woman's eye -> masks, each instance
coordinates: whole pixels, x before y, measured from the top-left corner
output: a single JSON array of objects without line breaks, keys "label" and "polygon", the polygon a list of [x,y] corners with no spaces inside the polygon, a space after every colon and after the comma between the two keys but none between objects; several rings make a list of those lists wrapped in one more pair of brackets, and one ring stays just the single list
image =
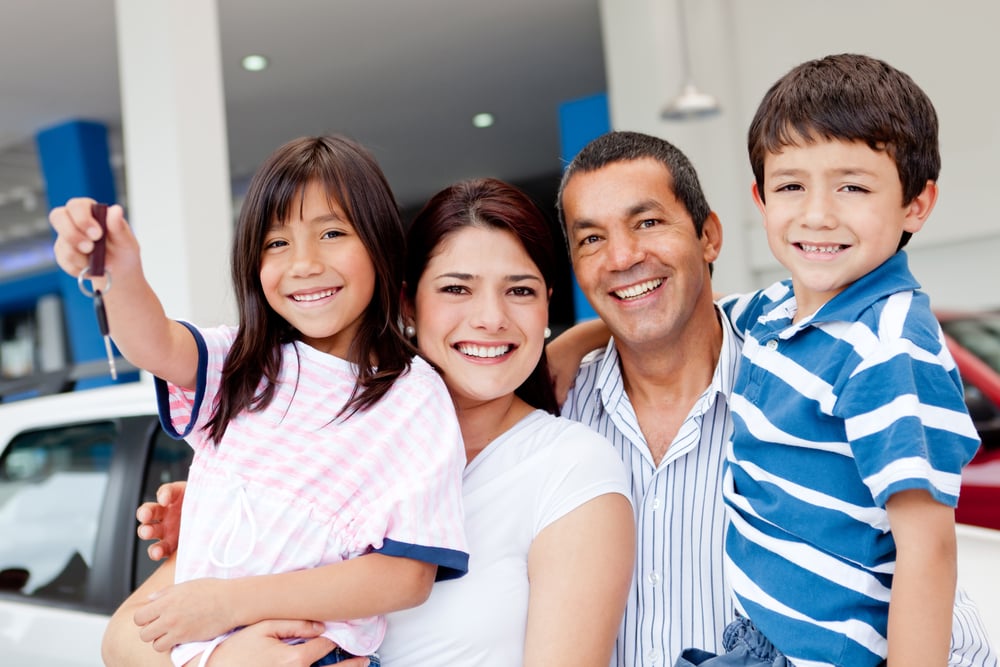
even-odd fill
[{"label": "woman's eye", "polygon": [[511,293],[517,296],[532,296],[536,294],[536,292],[533,288],[529,287],[522,286],[518,286],[511,289]]},{"label": "woman's eye", "polygon": [[466,287],[459,285],[448,285],[441,288],[442,292],[450,294],[463,294],[467,292]]}]

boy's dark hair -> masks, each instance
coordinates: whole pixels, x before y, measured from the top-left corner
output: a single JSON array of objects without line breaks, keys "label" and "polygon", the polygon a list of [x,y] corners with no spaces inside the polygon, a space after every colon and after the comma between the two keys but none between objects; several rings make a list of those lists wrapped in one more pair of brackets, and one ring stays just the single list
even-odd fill
[{"label": "boy's dark hair", "polygon": [[[820,139],[864,142],[874,150],[887,152],[896,164],[902,186],[903,198],[902,205],[906,206],[922,192],[928,180],[937,181],[941,163],[938,140],[938,120],[933,104],[921,88],[906,74],[878,59],[859,54],[838,54],[800,64],[782,77],[767,91],[756,112],[748,132],[748,152],[758,191],[764,200],[764,161],[767,154],[779,153],[783,147]],[[906,244],[912,234],[904,231],[900,247]]]},{"label": "boy's dark hair", "polygon": [[359,144],[342,136],[301,137],[284,144],[268,157],[253,176],[239,215],[231,257],[232,276],[239,314],[239,325],[236,337],[224,363],[218,401],[208,426],[210,438],[218,444],[231,420],[245,410],[262,410],[274,399],[282,360],[280,345],[298,339],[298,333],[268,305],[259,277],[265,236],[273,222],[288,222],[296,206],[301,210],[306,185],[312,182],[320,184],[329,198],[345,212],[366,249],[375,271],[375,287],[373,297],[363,314],[357,335],[350,345],[348,357],[358,368],[358,377],[351,397],[345,406],[330,406],[340,416],[370,407],[389,391],[394,381],[409,368],[412,350],[398,330],[402,276],[401,258],[405,248],[404,232],[396,203],[386,179],[373,156]]},{"label": "boy's dark hair", "polygon": [[558,191],[556,204],[560,223],[565,237],[566,231],[563,210],[563,192],[570,179],[577,173],[593,172],[612,163],[651,158],[661,163],[672,176],[671,189],[692,218],[697,234],[701,236],[704,222],[711,212],[694,167],[685,154],[672,144],[661,138],[637,132],[627,131],[611,131],[589,142],[572,160],[564,170]]},{"label": "boy's dark hair", "polygon": [[[517,239],[541,274],[548,290],[555,283],[557,268],[555,244],[549,225],[540,209],[526,194],[513,186],[494,178],[480,178],[459,182],[435,194],[417,214],[408,231],[405,270],[406,291],[411,303],[415,303],[418,284],[429,262],[449,236],[465,228],[476,227],[510,233]],[[558,415],[559,411],[544,349],[530,376],[515,390],[515,394],[531,406]]]}]

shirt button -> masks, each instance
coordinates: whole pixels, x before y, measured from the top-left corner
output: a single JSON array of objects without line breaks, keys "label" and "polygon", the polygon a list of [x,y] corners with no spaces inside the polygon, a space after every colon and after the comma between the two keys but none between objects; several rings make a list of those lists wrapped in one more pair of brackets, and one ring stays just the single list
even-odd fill
[{"label": "shirt button", "polygon": [[646,660],[646,664],[654,664],[658,663],[659,659],[659,653],[654,650],[649,650],[645,656]]},{"label": "shirt button", "polygon": [[654,511],[655,510],[659,509],[661,505],[661,500],[658,498],[654,498],[651,503],[651,507]]},{"label": "shirt button", "polygon": [[766,344],[767,349],[772,350],[772,351],[778,348],[778,341],[775,339],[770,339]]},{"label": "shirt button", "polygon": [[658,572],[655,571],[648,574],[647,579],[650,584],[654,586],[660,583],[661,578]]}]

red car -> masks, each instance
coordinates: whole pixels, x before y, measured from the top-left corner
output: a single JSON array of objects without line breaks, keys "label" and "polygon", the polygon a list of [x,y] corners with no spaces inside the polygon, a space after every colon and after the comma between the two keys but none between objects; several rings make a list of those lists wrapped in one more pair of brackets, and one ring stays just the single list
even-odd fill
[{"label": "red car", "polygon": [[966,403],[982,441],[981,449],[963,472],[960,498],[956,513],[957,522],[1000,530],[1000,312],[960,313],[939,313],[938,316],[965,386]]}]

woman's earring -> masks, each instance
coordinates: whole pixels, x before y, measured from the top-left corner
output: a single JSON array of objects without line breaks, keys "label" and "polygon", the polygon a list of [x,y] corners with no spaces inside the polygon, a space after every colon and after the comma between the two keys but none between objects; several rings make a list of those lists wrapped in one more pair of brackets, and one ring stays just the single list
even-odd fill
[{"label": "woman's earring", "polygon": [[411,339],[415,338],[416,334],[416,330],[414,326],[408,323],[404,328],[404,334],[406,338]]},{"label": "woman's earring", "polygon": [[549,339],[551,337],[552,333],[551,329],[547,326],[546,326],[543,332],[543,334],[545,339]]}]

